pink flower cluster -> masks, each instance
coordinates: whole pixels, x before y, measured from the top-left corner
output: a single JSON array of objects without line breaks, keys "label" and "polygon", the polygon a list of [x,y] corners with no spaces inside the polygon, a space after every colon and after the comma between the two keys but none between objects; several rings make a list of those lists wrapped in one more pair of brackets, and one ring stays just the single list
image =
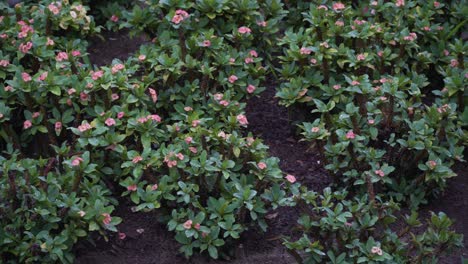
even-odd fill
[{"label": "pink flower cluster", "polygon": [[59,3],[54,2],[48,5],[48,7],[49,11],[53,13],[55,15],[56,15],[60,12],[61,4]]},{"label": "pink flower cluster", "polygon": [[172,152],[169,153],[169,154],[165,156],[164,161],[166,163],[169,168],[171,168],[177,165],[177,160],[171,158],[175,157],[180,160],[182,161],[184,159],[184,155],[182,153],[178,153],[176,154]]},{"label": "pink flower cluster", "polygon": [[158,96],[156,90],[155,90],[152,88],[148,88],[152,101],[155,103],[157,102]]},{"label": "pink flower cluster", "polygon": [[409,36],[405,36],[404,39],[404,40],[409,41],[415,41],[413,40],[417,39],[417,34],[413,32],[409,33]]},{"label": "pink flower cluster", "polygon": [[121,70],[122,70],[126,67],[122,64],[117,64],[113,66],[111,70],[113,74],[114,74],[120,71]]},{"label": "pink flower cluster", "polygon": [[1,67],[5,67],[9,66],[10,62],[7,60],[0,60],[0,65]]},{"label": "pink flower cluster", "polygon": [[238,33],[243,34],[247,34],[252,32],[250,28],[248,27],[243,26],[238,28]]},{"label": "pink flower cluster", "polygon": [[32,48],[33,44],[33,43],[29,41],[30,42],[25,43],[21,43],[19,46],[19,50],[23,53],[25,54],[28,53],[31,48]]},{"label": "pink flower cluster", "polygon": [[34,31],[33,27],[29,25],[27,25],[24,21],[20,21],[17,23],[21,25],[21,30],[18,34],[18,38],[23,38],[27,37],[28,33],[33,33]]},{"label": "pink flower cluster", "polygon": [[172,19],[171,21],[175,24],[179,24],[180,23],[185,19],[189,17],[189,15],[186,11],[179,9],[180,10],[176,10],[175,14]]},{"label": "pink flower cluster", "polygon": [[88,123],[86,122],[82,124],[83,125],[78,126],[78,130],[83,133],[84,132],[89,130],[92,129],[91,125]]},{"label": "pink flower cluster", "polygon": [[236,118],[239,123],[239,124],[243,125],[247,125],[248,123],[248,121],[245,115],[239,114]]},{"label": "pink flower cluster", "polygon": [[68,54],[65,52],[59,52],[56,57],[56,61],[60,62],[64,60],[68,60]]},{"label": "pink flower cluster", "polygon": [[371,253],[376,254],[380,256],[384,253],[383,252],[381,248],[376,246],[374,246],[373,248],[372,246]]}]

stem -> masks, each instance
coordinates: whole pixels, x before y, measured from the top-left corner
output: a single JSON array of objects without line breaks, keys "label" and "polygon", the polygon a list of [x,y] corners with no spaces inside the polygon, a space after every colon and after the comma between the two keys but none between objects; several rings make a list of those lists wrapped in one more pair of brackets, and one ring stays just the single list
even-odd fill
[{"label": "stem", "polygon": [[375,195],[373,183],[372,184],[370,176],[369,174],[366,178],[367,187],[370,200],[371,204],[375,205]]},{"label": "stem", "polygon": [[187,56],[187,51],[185,43],[185,37],[183,32],[182,29],[179,28],[178,32],[179,36],[179,44],[181,48],[181,52],[182,60],[183,61],[185,62],[186,54]]}]

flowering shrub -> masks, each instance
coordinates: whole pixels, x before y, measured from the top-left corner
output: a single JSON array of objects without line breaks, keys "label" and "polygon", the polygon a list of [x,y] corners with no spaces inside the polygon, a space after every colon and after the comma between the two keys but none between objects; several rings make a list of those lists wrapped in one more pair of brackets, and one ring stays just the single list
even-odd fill
[{"label": "flowering shrub", "polygon": [[[333,1],[321,5],[311,4],[309,9],[303,11],[303,17],[310,27],[301,27],[288,29],[279,44],[285,46],[280,73],[284,82],[278,90],[277,95],[285,106],[305,104],[311,107],[317,118],[312,122],[304,122],[301,126],[305,139],[311,141],[321,153],[328,169],[336,175],[336,183],[349,184],[367,192],[372,200],[376,193],[388,194],[398,201],[409,200],[414,208],[424,201],[426,194],[436,193],[443,189],[448,178],[456,176],[450,168],[457,161],[463,161],[463,142],[466,138],[462,129],[463,122],[459,117],[464,110],[464,85],[468,71],[463,67],[467,46],[459,39],[455,39],[459,33],[458,18],[450,15],[451,8],[456,8],[456,3],[451,7],[447,4],[412,1],[385,2],[381,1],[362,2],[355,6]],[[454,24],[443,23],[447,19],[454,19]],[[436,68],[441,76],[433,74]]]},{"label": "flowering shrub", "polygon": [[[436,260],[443,253],[462,246],[462,236],[448,230],[453,223],[444,213],[432,214],[423,233],[417,228],[423,225],[418,219],[418,214],[413,211],[410,215],[398,216],[399,205],[393,201],[384,202],[378,197],[374,198],[380,203],[372,204],[367,195],[350,200],[346,199],[348,195],[347,190],[332,192],[330,188],[325,188],[322,195],[304,188],[300,190],[296,189],[295,200],[304,213],[297,222],[304,233],[302,237],[296,240],[285,239],[285,245],[299,263],[424,263]],[[397,232],[392,228],[395,223],[403,227]]]}]

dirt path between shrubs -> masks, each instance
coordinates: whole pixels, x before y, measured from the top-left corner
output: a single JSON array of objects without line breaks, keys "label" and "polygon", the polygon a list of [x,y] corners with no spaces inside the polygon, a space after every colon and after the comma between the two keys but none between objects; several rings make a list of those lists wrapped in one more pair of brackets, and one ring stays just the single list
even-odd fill
[{"label": "dirt path between shrubs", "polygon": [[[145,264],[214,263],[222,263],[245,264],[249,263],[276,264],[294,263],[293,259],[285,250],[281,243],[280,235],[298,236],[292,231],[300,212],[295,208],[281,208],[270,213],[271,219],[268,220],[269,229],[265,235],[252,230],[244,232],[240,240],[240,245],[235,250],[237,259],[228,262],[210,259],[199,255],[194,256],[189,262],[178,253],[179,244],[173,239],[173,233],[167,231],[166,226],[158,221],[159,214],[155,213],[135,213],[131,210],[133,205],[125,199],[120,199],[120,204],[117,209],[115,215],[123,218],[123,222],[118,227],[120,231],[126,233],[127,237],[123,240],[119,240],[116,235],[112,235],[107,243],[98,236],[94,236],[95,246],[87,241],[82,241],[75,247],[76,259],[76,264],[122,264],[126,263]],[[311,150],[306,142],[301,142],[295,132],[296,128],[289,123],[287,109],[278,105],[278,101],[274,98],[276,83],[270,82],[265,92],[261,96],[249,99],[246,114],[249,121],[249,129],[255,136],[263,139],[266,145],[270,146],[270,155],[280,158],[280,167],[286,173],[295,175],[298,181],[312,189],[319,191],[330,184],[330,180],[319,161],[318,154]],[[468,183],[467,166],[458,166],[459,177],[451,181],[445,196],[435,201],[424,209],[426,213],[431,210],[436,212],[443,211],[456,221],[455,226],[458,232],[463,233],[468,237],[468,214]],[[139,48],[141,44],[147,43],[148,39],[140,38],[131,39],[124,33],[104,33],[105,42],[98,39],[92,39],[89,51],[92,63],[99,65],[108,64],[115,58],[124,59]],[[444,258],[440,263],[461,263],[460,253],[468,258],[468,252],[467,248],[449,257]]]}]

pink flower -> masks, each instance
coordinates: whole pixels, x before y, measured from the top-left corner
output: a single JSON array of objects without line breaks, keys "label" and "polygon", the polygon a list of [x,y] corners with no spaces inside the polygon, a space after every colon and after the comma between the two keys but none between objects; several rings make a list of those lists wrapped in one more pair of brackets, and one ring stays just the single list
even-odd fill
[{"label": "pink flower", "polygon": [[261,27],[266,27],[267,26],[267,22],[265,21],[257,21],[257,25]]},{"label": "pink flower", "polygon": [[13,91],[13,88],[12,87],[8,85],[9,86],[5,86],[4,89],[4,91],[9,92]]},{"label": "pink flower", "polygon": [[233,83],[238,80],[238,77],[235,75],[231,75],[228,79],[229,82],[232,83]]},{"label": "pink flower", "polygon": [[141,117],[137,119],[137,122],[142,124],[143,123],[147,122],[148,121],[147,117]]},{"label": "pink flower", "polygon": [[118,16],[114,14],[114,15],[111,16],[110,20],[113,22],[118,22],[119,18]]},{"label": "pink flower", "polygon": [[365,55],[363,54],[358,54],[357,56],[357,60],[360,61],[366,60],[365,59]]},{"label": "pink flower", "polygon": [[333,85],[333,89],[335,90],[339,90],[341,87],[341,85],[337,84],[335,85]]},{"label": "pink flower", "polygon": [[187,229],[191,229],[192,227],[192,222],[193,224],[192,220],[187,220],[183,225],[184,228]]},{"label": "pink flower", "polygon": [[345,7],[345,5],[343,3],[339,2],[335,3],[334,3],[332,7],[335,11],[339,11],[344,9]]},{"label": "pink flower", "polygon": [[143,55],[139,55],[138,59],[140,60],[138,61],[144,61],[146,58],[146,56],[142,54]]},{"label": "pink flower", "polygon": [[44,72],[39,76],[38,80],[41,81],[43,81],[47,78],[48,74],[48,72]]},{"label": "pink flower", "polygon": [[346,138],[349,139],[354,139],[355,137],[355,135],[353,131],[351,130],[346,133]]},{"label": "pink flower", "polygon": [[257,58],[258,56],[257,52],[254,50],[250,50],[249,53],[250,56]]},{"label": "pink flower", "polygon": [[437,167],[437,162],[433,160],[429,160],[431,161],[428,161],[428,166],[431,170],[435,169],[436,165]]},{"label": "pink flower", "polygon": [[105,217],[104,218],[102,221],[105,225],[109,225],[111,223],[112,219],[113,218],[109,215],[111,214],[105,213],[100,214]]},{"label": "pink flower", "polygon": [[251,33],[251,29],[247,27],[243,26],[238,28],[238,32],[241,34]]},{"label": "pink flower", "polygon": [[380,247],[374,246],[373,248],[372,246],[371,253],[376,254],[380,256],[384,253],[383,252]]},{"label": "pink flower", "polygon": [[440,6],[440,2],[435,1],[434,3],[434,7],[437,8],[441,7]]},{"label": "pink flower", "polygon": [[356,80],[353,80],[351,83],[351,85],[356,86],[356,85],[360,85],[360,82]]},{"label": "pink flower", "polygon": [[137,163],[143,160],[143,158],[142,157],[138,155],[139,156],[135,156],[132,160],[132,163],[136,164]]},{"label": "pink flower", "polygon": [[137,186],[138,185],[135,184],[127,186],[127,190],[129,191],[133,191],[132,192],[137,190]]},{"label": "pink flower", "polygon": [[316,64],[317,62],[318,61],[314,58],[313,58],[309,61],[313,64]]},{"label": "pink flower", "polygon": [[20,44],[19,49],[21,52],[25,54],[29,52],[29,51],[32,47],[33,46],[32,42],[27,42],[26,44],[22,43]]},{"label": "pink flower", "polygon": [[40,113],[39,112],[35,112],[32,114],[32,118],[34,119],[40,116]]},{"label": "pink flower", "polygon": [[458,67],[459,63],[458,60],[454,59],[451,59],[450,64],[451,68],[452,66],[453,68]]},{"label": "pink flower", "polygon": [[296,180],[295,176],[288,174],[289,175],[285,175],[287,176],[285,177],[288,182],[292,183],[296,182]]},{"label": "pink flower", "polygon": [[248,123],[248,121],[245,115],[239,114],[236,118],[238,122],[242,125],[247,125]]},{"label": "pink flower", "polygon": [[65,52],[59,52],[56,57],[56,61],[60,61],[59,62],[64,60],[68,60],[68,54]]},{"label": "pink flower", "polygon": [[178,10],[177,9],[175,13],[176,15],[180,15],[184,18],[187,18],[189,15],[185,10],[179,9]]},{"label": "pink flower", "polygon": [[158,96],[156,90],[152,89],[153,88],[148,88],[149,92],[153,102],[156,103],[158,98]]},{"label": "pink flower", "polygon": [[193,128],[194,127],[197,127],[200,123],[202,121],[198,120],[193,120],[191,124]]},{"label": "pink flower", "polygon": [[81,92],[80,95],[80,100],[85,101],[89,100],[88,99],[88,94],[84,92]]},{"label": "pink flower", "polygon": [[300,54],[305,55],[306,55],[310,54],[312,50],[308,48],[304,47],[303,46],[300,50]]},{"label": "pink flower", "polygon": [[253,58],[250,57],[246,57],[244,60],[245,63],[248,64],[253,63],[254,62]]},{"label": "pink flower", "polygon": [[111,100],[114,101],[119,99],[119,95],[116,93],[112,93],[111,96]]},{"label": "pink flower", "polygon": [[185,138],[185,142],[188,144],[191,144],[193,142],[193,138],[189,136],[190,137]]},{"label": "pink flower", "polygon": [[114,119],[112,118],[108,118],[105,120],[105,124],[110,127],[110,126],[114,126],[116,123]]},{"label": "pink flower", "polygon": [[375,174],[381,176],[379,177],[384,177],[385,175],[385,174],[382,170],[378,169],[380,170],[375,170],[374,172]]},{"label": "pink flower", "polygon": [[92,128],[90,124],[86,122],[82,124],[83,125],[78,126],[78,130],[83,133],[84,132],[91,129]]},{"label": "pink flower", "polygon": [[229,104],[229,102],[225,100],[222,100],[218,103],[221,105],[227,107]]},{"label": "pink flower", "polygon": [[62,123],[58,121],[54,124],[56,125],[54,126],[56,131],[60,131],[62,128]]},{"label": "pink flower", "polygon": [[56,6],[52,3],[48,5],[48,7],[49,11],[53,13],[55,15],[57,15],[60,11],[59,7]]},{"label": "pink flower", "polygon": [[235,63],[235,59],[234,58],[230,58],[229,60],[230,64],[231,64]]},{"label": "pink flower", "polygon": [[53,40],[48,37],[47,38],[46,46],[53,46],[55,44]]},{"label": "pink flower", "polygon": [[341,20],[339,20],[335,22],[336,27],[337,26],[341,26],[340,27],[344,26],[344,22]]},{"label": "pink flower", "polygon": [[267,167],[266,163],[262,162],[259,162],[258,165],[257,165],[260,170],[264,170],[266,167],[267,169]]},{"label": "pink flower", "polygon": [[76,57],[81,55],[81,52],[78,50],[73,50],[71,54],[72,54],[73,57]]},{"label": "pink flower", "polygon": [[180,15],[174,15],[171,21],[175,24],[178,24],[184,20],[184,18]]},{"label": "pink flower", "polygon": [[194,228],[197,230],[199,230],[201,226],[198,222],[197,224],[194,225]]},{"label": "pink flower", "polygon": [[162,120],[160,116],[156,114],[151,114],[153,115],[149,115],[148,118],[147,116],[148,120],[153,120],[157,122],[161,122],[161,120]]},{"label": "pink flower", "polygon": [[372,1],[371,4],[371,6],[377,6],[378,4],[378,2],[376,1]]},{"label": "pink flower", "polygon": [[72,160],[71,165],[74,166],[79,166],[80,164],[83,160],[81,157],[76,157]]},{"label": "pink flower", "polygon": [[383,96],[381,96],[380,99],[382,101],[386,101],[387,99],[387,97]]},{"label": "pink flower", "polygon": [[382,57],[384,55],[383,51],[378,51],[377,55],[380,57]]},{"label": "pink flower", "polygon": [[375,120],[373,119],[369,119],[368,122],[368,124],[372,124],[371,125],[375,123]]},{"label": "pink flower", "polygon": [[326,11],[328,10],[328,7],[324,5],[320,5],[318,8],[318,10],[322,9]]},{"label": "pink flower", "polygon": [[151,187],[151,190],[154,191],[158,189],[158,185],[157,184],[153,184]]},{"label": "pink flower", "polygon": [[125,68],[126,67],[122,64],[117,64],[113,66],[111,70],[112,73],[114,74]]},{"label": "pink flower", "polygon": [[120,112],[117,114],[117,118],[120,119],[126,114],[124,112]]},{"label": "pink flower", "polygon": [[181,153],[177,153],[176,156],[179,160],[183,160],[184,159],[184,155]]},{"label": "pink flower", "polygon": [[21,75],[24,82],[29,82],[33,79],[31,77],[28,73],[24,72],[21,74]]},{"label": "pink flower", "polygon": [[0,66],[2,67],[6,67],[10,64],[8,60],[0,60]]},{"label": "pink flower", "polygon": [[95,72],[91,71],[91,75],[93,80],[96,80],[102,77],[104,73],[102,73],[104,72],[100,70],[100,71]]},{"label": "pink flower", "polygon": [[250,84],[247,86],[247,91],[249,94],[253,93],[256,89],[256,87],[254,85]]},{"label": "pink flower", "polygon": [[223,98],[223,94],[221,93],[217,93],[214,95],[214,99],[218,101],[222,99]]},{"label": "pink flower", "polygon": [[77,213],[81,216],[79,217],[84,217],[86,214],[87,213],[81,210]]},{"label": "pink flower", "polygon": [[32,122],[29,120],[25,120],[27,121],[24,121],[23,127],[24,129],[28,129],[32,126]]},{"label": "pink flower", "polygon": [[211,41],[209,40],[205,40],[202,42],[202,46],[205,47],[210,47],[211,45]]},{"label": "pink flower", "polygon": [[395,5],[398,7],[404,6],[405,5],[405,1],[403,0],[397,0]]},{"label": "pink flower", "polygon": [[320,128],[318,127],[313,127],[311,130],[312,133],[316,133],[320,131]]},{"label": "pink flower", "polygon": [[120,240],[124,240],[126,238],[126,234],[122,232],[120,232],[119,231],[118,236]]},{"label": "pink flower", "polygon": [[196,147],[189,147],[189,149],[192,153],[196,154],[198,151]]}]

